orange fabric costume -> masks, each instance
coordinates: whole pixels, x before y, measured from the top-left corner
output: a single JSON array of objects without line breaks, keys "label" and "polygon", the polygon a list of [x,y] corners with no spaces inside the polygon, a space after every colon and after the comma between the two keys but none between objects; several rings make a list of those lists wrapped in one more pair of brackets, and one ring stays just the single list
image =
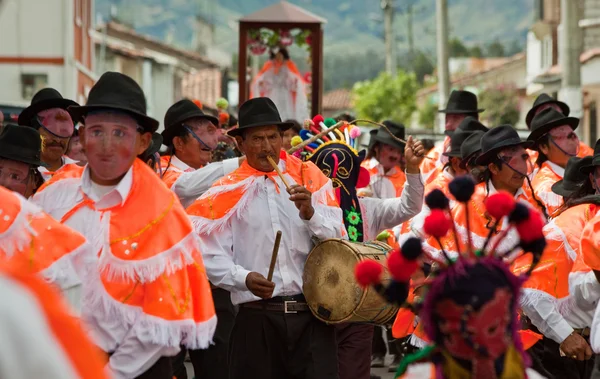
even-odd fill
[{"label": "orange fabric costume", "polygon": [[187,170],[176,166],[173,161],[169,165],[170,156],[162,156],[160,160],[160,165],[162,172],[162,181],[166,184],[168,188],[172,188],[173,185],[177,180],[183,172],[194,171],[191,168]]},{"label": "orange fabric costume", "polygon": [[[58,203],[60,208],[68,209],[62,217],[61,222],[66,222],[83,208],[88,207],[102,214],[103,234],[100,239],[100,246],[96,245],[98,257],[97,261],[78,268],[85,273],[86,279],[83,283],[84,319],[87,313],[106,318],[118,319],[126,326],[136,325],[133,331],[142,340],[173,347],[184,345],[192,349],[208,347],[216,326],[216,318],[211,292],[201,256],[199,239],[193,231],[191,222],[173,192],[163,185],[154,172],[140,160],[136,159],[133,165],[131,189],[124,203],[105,209],[95,209],[93,201],[80,191],[81,175],[72,171],[55,177],[53,183],[37,194],[42,203]],[[83,196],[83,201],[77,201],[78,194]]]},{"label": "orange fabric costume", "polygon": [[46,320],[49,328],[58,345],[62,348],[64,354],[68,359],[73,371],[81,379],[102,379],[106,378],[104,367],[107,357],[91,343],[77,320],[71,316],[64,301],[54,289],[38,277],[11,264],[0,264],[0,275],[5,276],[27,290],[34,296],[43,312],[43,316]]},{"label": "orange fabric costume", "polygon": [[[244,203],[253,195],[249,189],[256,178],[268,177],[272,178],[278,175],[275,171],[265,173],[252,168],[245,160],[237,170],[216,182],[211,189],[204,194],[202,198],[195,201],[187,210],[188,214],[192,216],[196,231],[200,233],[207,233],[223,224],[235,213],[243,211]],[[305,187],[322,203],[331,206],[337,207],[337,200],[332,196],[328,195],[326,190],[329,180],[313,162],[304,162],[282,150],[280,156],[286,163],[286,169],[283,174],[288,174],[296,183]]]},{"label": "orange fabric costume", "polygon": [[584,262],[591,270],[600,271],[600,220],[599,207],[594,205],[590,207],[590,214],[592,218],[586,225],[582,233],[580,243],[580,250]]},{"label": "orange fabric costume", "polygon": [[64,267],[66,261],[91,252],[91,247],[83,236],[75,231],[61,224],[46,214],[37,206],[29,202],[23,197],[0,186],[0,238],[0,259],[23,272],[34,273],[41,273],[48,281],[53,281]]},{"label": "orange fabric costume", "polygon": [[547,161],[542,164],[542,165],[533,178],[532,182],[532,187],[537,198],[543,202],[547,209],[549,215],[553,215],[563,204],[563,197],[551,191],[551,186],[563,178],[562,176],[554,171],[552,165]]},{"label": "orange fabric costume", "polygon": [[431,150],[426,155],[431,158],[424,159],[421,165],[421,170],[425,185],[429,184],[442,172],[444,164],[445,163],[441,160],[445,157],[441,154],[444,153],[448,147],[450,143],[450,137],[446,136],[442,144],[437,145]]},{"label": "orange fabric costume", "polygon": [[[380,187],[385,186],[392,186],[395,190],[395,197],[400,197],[403,191],[406,180],[406,175],[398,166],[386,173],[385,173],[379,163],[375,158],[371,158],[362,162],[361,166],[367,169],[370,175],[371,181],[368,188],[373,192],[372,197],[391,197],[391,193],[388,194],[376,193],[376,191],[382,192]],[[367,195],[365,190],[358,189],[358,195],[360,196]],[[374,182],[381,181],[381,184]]]}]

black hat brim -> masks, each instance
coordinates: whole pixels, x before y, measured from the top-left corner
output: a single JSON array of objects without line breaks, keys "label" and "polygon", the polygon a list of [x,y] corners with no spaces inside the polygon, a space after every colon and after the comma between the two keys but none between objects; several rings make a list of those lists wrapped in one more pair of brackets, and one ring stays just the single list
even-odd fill
[{"label": "black hat brim", "polygon": [[438,110],[438,113],[451,114],[465,114],[476,113],[480,113],[485,111],[485,109],[468,110],[452,109],[441,109],[443,110]]},{"label": "black hat brim", "polygon": [[171,145],[173,139],[177,134],[181,125],[184,121],[189,120],[193,118],[210,120],[215,126],[219,126],[219,122],[217,118],[213,116],[202,113],[199,108],[198,111],[194,111],[183,114],[179,117],[172,123],[169,126],[165,125],[165,130],[163,130],[161,134],[163,139],[163,143],[167,146]]},{"label": "black hat brim", "polygon": [[526,124],[528,128],[529,130],[537,109],[540,107],[547,104],[554,104],[558,105],[561,109],[563,114],[566,116],[568,116],[570,112],[570,109],[566,103],[556,100],[552,99],[554,100],[549,100],[538,104],[534,107],[529,110],[526,116]]},{"label": "black hat brim", "polygon": [[460,151],[448,151],[450,152],[446,152],[442,153],[443,156],[450,157],[461,157],[461,155]]},{"label": "black hat brim", "polygon": [[554,193],[564,197],[568,197],[572,195],[575,191],[576,190],[568,190],[564,188],[564,180],[559,180],[558,182],[554,183],[551,187],[551,191]]},{"label": "black hat brim", "polygon": [[569,125],[575,131],[579,125],[579,119],[572,117],[565,117],[560,119],[555,120],[541,126],[535,130],[531,132],[527,139],[529,141],[534,142],[550,131],[552,129],[564,125]]},{"label": "black hat brim", "polygon": [[488,151],[483,153],[476,159],[475,164],[482,166],[486,166],[495,160],[493,159],[497,154],[500,151],[507,148],[517,146],[521,146],[524,148],[530,148],[534,143],[530,141],[525,141],[517,142],[513,140],[506,140],[500,142],[492,149]]},{"label": "black hat brim", "polygon": [[18,124],[24,126],[30,126],[31,119],[35,116],[40,112],[48,109],[59,108],[63,109],[68,110],[69,107],[76,106],[80,105],[74,101],[68,99],[60,98],[54,98],[52,99],[42,100],[25,108],[20,114],[18,118]]},{"label": "black hat brim", "polygon": [[474,155],[479,153],[482,151],[480,150],[479,150],[472,153],[466,157],[463,157],[459,163],[459,167],[466,170],[468,162],[472,159]]},{"label": "black hat brim", "polygon": [[227,134],[232,137],[240,136],[243,132],[249,129],[258,127],[269,126],[277,126],[282,132],[287,130],[291,128],[294,124],[290,122],[259,122],[257,123],[249,124],[229,131]]},{"label": "black hat brim", "polygon": [[405,143],[400,142],[395,140],[390,137],[383,137],[378,134],[372,137],[372,138],[375,142],[379,142],[385,144],[386,144],[399,149],[403,151],[405,147]]},{"label": "black hat brim", "polygon": [[163,142],[163,138],[161,134],[155,133],[152,135],[152,139],[151,144],[147,152],[145,153],[148,155],[152,155],[158,152],[159,152]]},{"label": "black hat brim", "polygon": [[585,165],[579,168],[580,173],[587,175],[588,174],[592,173],[592,172],[596,166],[600,166],[600,155],[595,155],[597,156],[594,156],[590,164]]},{"label": "black hat brim", "polygon": [[99,104],[84,106],[71,106],[67,108],[74,122],[83,122],[84,117],[91,111],[102,110],[115,110],[124,112],[129,114],[136,119],[142,128],[147,132],[153,133],[158,129],[159,123],[158,121],[144,114],[134,111],[127,107],[123,106],[117,106],[113,104],[107,104],[105,105]]},{"label": "black hat brim", "polygon": [[22,162],[37,167],[41,166],[45,167],[46,165],[40,159],[36,159],[31,157],[24,157],[24,150],[20,148],[16,148],[12,146],[2,146],[0,149],[0,158],[14,161],[18,162]]}]

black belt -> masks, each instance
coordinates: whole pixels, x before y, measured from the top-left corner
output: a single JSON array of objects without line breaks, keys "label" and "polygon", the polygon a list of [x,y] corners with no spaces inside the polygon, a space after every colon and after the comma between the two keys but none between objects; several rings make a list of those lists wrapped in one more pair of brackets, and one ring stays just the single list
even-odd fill
[{"label": "black belt", "polygon": [[301,312],[305,312],[310,310],[303,295],[296,295],[294,296],[279,296],[269,299],[245,303],[239,304],[241,308],[259,309],[264,311],[281,312],[288,314],[291,314]]}]

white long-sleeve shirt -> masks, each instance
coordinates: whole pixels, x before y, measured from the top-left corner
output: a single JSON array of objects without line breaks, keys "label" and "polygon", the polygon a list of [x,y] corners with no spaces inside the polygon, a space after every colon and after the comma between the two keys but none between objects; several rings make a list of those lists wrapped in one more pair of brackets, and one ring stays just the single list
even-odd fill
[{"label": "white long-sleeve shirt", "polygon": [[[171,356],[177,354],[179,349],[168,348],[160,345],[142,342],[134,335],[129,332],[135,328],[135,323],[130,327],[123,325],[107,315],[88,312],[82,308],[82,315],[91,338],[98,346],[106,352],[114,352],[109,361],[107,370],[114,379],[127,379],[139,376],[151,367],[162,356]],[[83,193],[93,200],[95,209],[103,209],[122,204],[128,199],[133,180],[133,169],[129,170],[118,185],[110,187],[102,186],[93,183],[90,177],[89,168],[85,168],[82,178],[64,179],[56,183],[34,196],[33,201],[43,208],[46,212],[58,220],[62,219],[65,214],[83,200]],[[102,222],[103,218],[103,212],[84,206],[75,212],[71,217],[66,220],[65,224],[84,235],[92,245],[95,251],[100,251],[107,232],[106,223]],[[81,280],[72,267],[68,275],[73,282],[81,287]],[[74,304],[76,308],[81,308],[81,299],[77,299],[79,304]]]},{"label": "white long-sleeve shirt", "polygon": [[367,197],[359,198],[363,220],[364,241],[374,240],[379,232],[386,229],[394,227],[410,219],[421,211],[423,203],[424,191],[424,186],[422,181],[421,174],[412,174],[406,173],[406,180],[402,194],[399,198],[393,198],[383,199]]},{"label": "white long-sleeve shirt", "polygon": [[[260,300],[248,290],[245,283],[246,277],[250,272],[257,272],[267,276],[276,234],[279,229],[283,232],[272,280],[275,284],[273,296],[289,296],[302,294],[302,276],[306,259],[313,246],[312,236],[322,240],[330,238],[341,238],[344,233],[341,208],[318,205],[314,194],[312,200],[315,213],[309,221],[302,220],[294,202],[290,201],[284,184],[278,176],[257,176],[245,190],[253,195],[245,204],[245,210],[237,216],[231,216],[219,227],[209,232],[200,235],[205,245],[202,251],[207,273],[211,283],[216,286],[230,291],[232,302],[238,304]],[[333,198],[333,190],[330,181],[325,189]],[[295,183],[294,179],[288,174],[284,173],[288,183]],[[279,163],[280,168],[285,172],[285,163],[282,159]]]},{"label": "white long-sleeve shirt", "polygon": [[170,188],[178,197],[184,208],[186,208],[190,205],[205,192],[218,180],[222,177],[236,170],[239,166],[239,158],[228,159],[218,162],[211,163],[199,169],[193,171],[189,171],[190,167],[173,155],[171,164],[179,168],[183,171],[179,177]]}]

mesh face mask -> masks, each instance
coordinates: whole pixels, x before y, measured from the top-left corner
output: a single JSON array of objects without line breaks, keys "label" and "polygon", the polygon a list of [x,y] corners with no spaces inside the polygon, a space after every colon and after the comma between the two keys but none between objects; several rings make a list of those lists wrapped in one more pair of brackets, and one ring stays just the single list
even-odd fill
[{"label": "mesh face mask", "polygon": [[515,149],[501,152],[497,156],[503,163],[513,171],[519,174],[527,177],[532,174],[533,170],[533,166],[530,161],[529,156],[525,150],[521,149]]},{"label": "mesh face mask", "polygon": [[58,138],[69,138],[74,134],[75,126],[69,114],[66,110],[59,108],[54,108],[39,112],[36,118],[35,118],[40,127],[47,131],[51,135]]},{"label": "mesh face mask", "polygon": [[566,126],[563,127],[555,128],[548,133],[549,141],[563,153],[568,156],[573,157],[578,155],[580,146],[580,142],[578,137],[570,127]]}]

